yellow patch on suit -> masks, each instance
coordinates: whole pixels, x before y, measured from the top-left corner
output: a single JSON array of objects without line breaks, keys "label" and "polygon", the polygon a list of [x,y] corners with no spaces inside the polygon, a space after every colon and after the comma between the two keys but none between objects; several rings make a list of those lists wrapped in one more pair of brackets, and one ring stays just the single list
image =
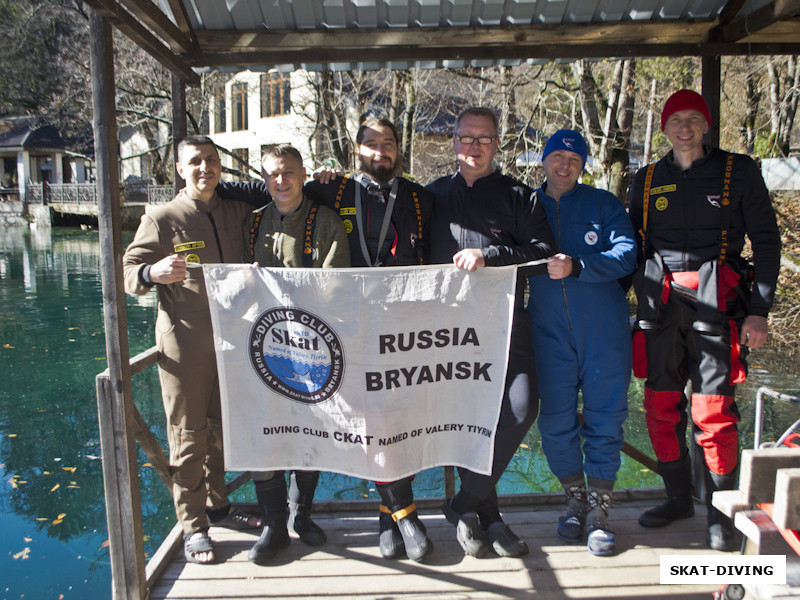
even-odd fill
[{"label": "yellow patch on suit", "polygon": [[660,196],[662,197],[657,198],[655,202],[655,208],[660,211],[663,211],[667,209],[668,205],[668,201],[666,197],[664,196]]},{"label": "yellow patch on suit", "polygon": [[650,193],[651,196],[654,195],[667,193],[676,191],[677,187],[676,184],[670,184],[662,186],[659,187],[651,188]]},{"label": "yellow patch on suit", "polygon": [[181,244],[176,244],[174,247],[174,251],[177,253],[183,252],[188,250],[192,250],[196,249],[205,248],[205,244],[204,241],[198,241],[194,242],[189,242]]}]

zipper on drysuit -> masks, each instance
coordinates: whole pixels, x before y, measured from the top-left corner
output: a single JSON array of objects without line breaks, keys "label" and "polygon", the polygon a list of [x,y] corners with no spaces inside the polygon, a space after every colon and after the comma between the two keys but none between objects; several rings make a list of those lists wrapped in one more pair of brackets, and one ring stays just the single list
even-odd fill
[{"label": "zipper on drysuit", "polygon": [[211,213],[207,211],[207,215],[212,227],[217,246],[220,259],[220,264],[225,262],[221,244],[216,225],[215,221]]},{"label": "zipper on drysuit", "polygon": [[[563,277],[559,282],[560,283],[564,300],[566,317],[571,332],[573,329],[570,316],[564,279]],[[561,246],[561,234],[560,211],[560,200],[556,200],[557,218],[557,247],[560,252]]]}]

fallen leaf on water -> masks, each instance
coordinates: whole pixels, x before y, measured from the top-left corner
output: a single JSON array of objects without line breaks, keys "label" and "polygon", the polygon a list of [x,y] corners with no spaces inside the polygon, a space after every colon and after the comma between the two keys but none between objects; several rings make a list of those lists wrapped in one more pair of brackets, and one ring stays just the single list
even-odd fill
[{"label": "fallen leaf on water", "polygon": [[147,462],[142,464],[143,467],[152,467],[153,465],[151,463]]},{"label": "fallen leaf on water", "polygon": [[14,560],[20,559],[24,560],[29,558],[30,548],[26,547],[21,551],[13,555]]},{"label": "fallen leaf on water", "polygon": [[79,330],[80,328],[81,327],[74,326],[73,327],[69,327],[68,330]]},{"label": "fallen leaf on water", "polygon": [[60,519],[60,518],[53,521],[52,521],[51,525],[55,525],[59,524],[63,522],[63,519]]},{"label": "fallen leaf on water", "polygon": [[60,513],[57,518],[59,519],[63,519],[66,515],[67,517],[67,513]]},{"label": "fallen leaf on water", "polygon": [[106,360],[106,357],[102,356],[104,357],[95,357],[94,360],[98,360],[98,361],[102,360]]},{"label": "fallen leaf on water", "polygon": [[101,544],[101,548],[105,548],[109,546],[110,543],[108,539]]},{"label": "fallen leaf on water", "polygon": [[60,488],[60,484],[56,484],[50,491],[51,492],[53,492]]},{"label": "fallen leaf on water", "polygon": [[18,487],[18,486],[15,480],[11,479],[13,480],[10,480],[10,485],[12,488],[13,489],[17,489]]},{"label": "fallen leaf on water", "polygon": [[9,344],[5,344],[4,343],[3,348],[10,349],[14,349],[14,346],[13,346]]},{"label": "fallen leaf on water", "polygon": [[87,459],[92,460],[100,460],[101,457],[87,454],[86,457]]},{"label": "fallen leaf on water", "polygon": [[34,519],[37,521],[47,521],[50,519],[41,517],[39,518]]},{"label": "fallen leaf on water", "polygon": [[63,471],[64,470],[73,473],[77,470],[77,467],[73,467],[61,467]]},{"label": "fallen leaf on water", "polygon": [[16,483],[21,484],[26,484],[27,482],[27,480],[17,480]]},{"label": "fallen leaf on water", "polygon": [[7,434],[7,437],[13,437],[11,438],[17,437],[17,434]]},{"label": "fallen leaf on water", "polygon": [[69,485],[65,487],[68,489],[80,489],[80,486],[74,485]]},{"label": "fallen leaf on water", "polygon": [[526,444],[520,444],[520,448],[528,449],[530,447]]},{"label": "fallen leaf on water", "polygon": [[43,471],[43,475],[49,475],[52,473],[48,471]]},{"label": "fallen leaf on water", "polygon": [[63,594],[59,594],[59,600],[63,600],[64,599],[64,595]]},{"label": "fallen leaf on water", "polygon": [[32,541],[32,538],[25,537],[23,538],[26,543],[28,543]]}]

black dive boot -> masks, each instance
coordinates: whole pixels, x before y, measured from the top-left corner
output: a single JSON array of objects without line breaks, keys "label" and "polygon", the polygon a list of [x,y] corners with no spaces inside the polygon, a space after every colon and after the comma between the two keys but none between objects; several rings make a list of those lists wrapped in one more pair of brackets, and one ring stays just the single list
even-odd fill
[{"label": "black dive boot", "polygon": [[419,519],[413,499],[413,493],[410,476],[400,480],[388,483],[376,483],[377,489],[385,506],[392,512],[390,518],[394,520],[400,532],[407,556],[414,561],[420,561],[433,550],[433,544],[427,535],[425,526]]},{"label": "black dive boot", "polygon": [[716,491],[736,489],[737,472],[723,475],[712,472],[706,466],[704,474],[704,480],[706,488],[707,522],[706,544],[712,549],[725,552],[734,551],[739,545],[740,541],[731,519],[712,506],[712,494]]},{"label": "black dive boot", "polygon": [[315,491],[319,477],[319,471],[292,471],[290,476],[289,499],[289,513],[288,528],[299,536],[302,542],[311,546],[321,546],[327,541],[327,537],[323,530],[311,519],[310,514]]},{"label": "black dive boot", "polygon": [[279,551],[289,545],[290,540],[286,523],[286,509],[287,495],[284,471],[277,471],[270,480],[255,482],[256,495],[262,514],[264,527],[258,540],[248,553],[248,561],[259,563],[272,559]]},{"label": "black dive boot", "polygon": [[499,511],[496,487],[487,497],[480,501],[477,511],[481,527],[485,530],[494,550],[499,556],[510,557],[519,557],[527,554],[529,550],[526,542],[518,537],[503,521]]},{"label": "black dive boot", "polygon": [[652,528],[663,527],[678,519],[688,518],[694,515],[693,501],[691,495],[691,463],[688,455],[676,461],[665,462],[659,461],[659,466],[667,494],[666,502],[646,511],[639,516],[638,521],[641,526]]}]

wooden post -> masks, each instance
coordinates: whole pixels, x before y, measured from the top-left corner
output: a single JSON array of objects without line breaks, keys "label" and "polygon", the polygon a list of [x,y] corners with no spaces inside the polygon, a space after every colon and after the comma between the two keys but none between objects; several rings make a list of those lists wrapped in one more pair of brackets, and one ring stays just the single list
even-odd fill
[{"label": "wooden post", "polygon": [[97,378],[98,407],[106,508],[109,535],[113,599],[118,600],[143,600],[147,595],[145,573],[141,507],[138,483],[135,440],[130,434],[132,397],[126,312],[122,273],[121,211],[120,206],[112,30],[109,22],[92,12],[90,22],[91,41],[90,45],[94,131],[102,285],[108,376]]},{"label": "wooden post", "polygon": [[[177,142],[187,136],[186,100],[185,84],[174,72],[171,76],[172,106],[173,138],[174,142],[173,147],[173,156],[175,166],[178,163]],[[174,193],[177,194],[185,185],[184,180],[174,171]]]},{"label": "wooden post", "polygon": [[720,142],[720,106],[721,84],[721,58],[718,56],[704,56],[702,59],[702,94],[709,107],[712,121],[708,134],[706,136],[706,142],[713,147],[718,147]]}]

